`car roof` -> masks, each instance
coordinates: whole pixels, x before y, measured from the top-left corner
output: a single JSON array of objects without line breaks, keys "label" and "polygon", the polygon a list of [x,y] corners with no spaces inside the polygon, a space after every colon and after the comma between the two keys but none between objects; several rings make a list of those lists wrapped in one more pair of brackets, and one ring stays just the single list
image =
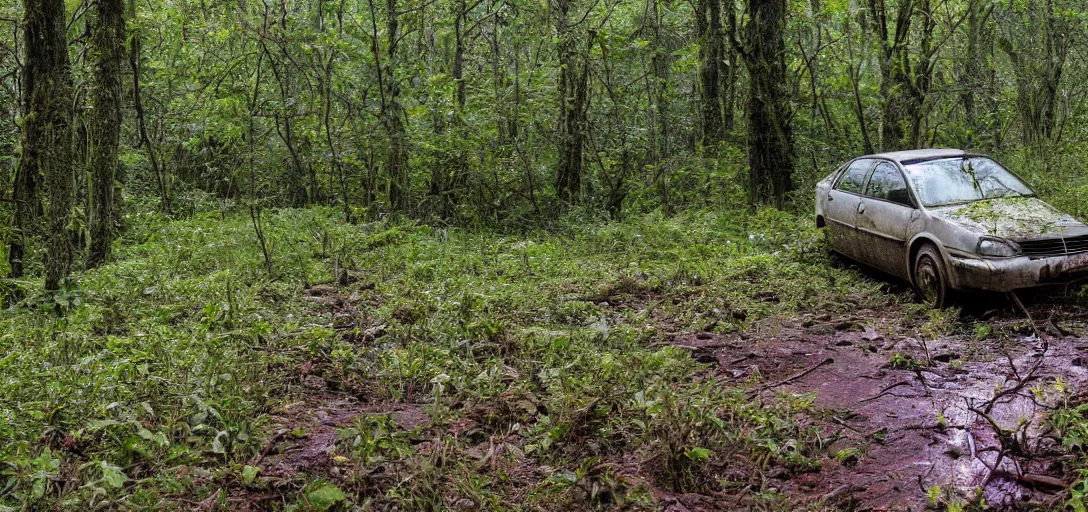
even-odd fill
[{"label": "car roof", "polygon": [[860,158],[878,158],[892,160],[898,162],[903,165],[924,161],[947,158],[957,158],[965,156],[967,153],[961,149],[943,148],[934,148],[932,149],[921,149],[880,153],[872,155],[868,155]]}]

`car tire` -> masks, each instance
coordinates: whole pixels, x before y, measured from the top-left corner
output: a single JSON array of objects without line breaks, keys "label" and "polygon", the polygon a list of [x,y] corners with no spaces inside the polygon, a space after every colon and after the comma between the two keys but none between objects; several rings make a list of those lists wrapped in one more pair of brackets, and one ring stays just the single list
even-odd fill
[{"label": "car tire", "polygon": [[919,300],[936,309],[944,309],[950,305],[951,294],[947,272],[940,251],[933,244],[926,244],[918,252],[914,261],[914,289]]}]

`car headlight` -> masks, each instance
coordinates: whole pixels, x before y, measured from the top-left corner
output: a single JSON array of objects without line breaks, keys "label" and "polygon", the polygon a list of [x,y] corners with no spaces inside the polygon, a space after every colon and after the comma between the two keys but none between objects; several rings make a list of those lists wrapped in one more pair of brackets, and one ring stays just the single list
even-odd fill
[{"label": "car headlight", "polygon": [[983,256],[1007,258],[1016,256],[1020,254],[1020,249],[1018,245],[1010,241],[997,238],[984,237],[978,242],[977,253]]}]

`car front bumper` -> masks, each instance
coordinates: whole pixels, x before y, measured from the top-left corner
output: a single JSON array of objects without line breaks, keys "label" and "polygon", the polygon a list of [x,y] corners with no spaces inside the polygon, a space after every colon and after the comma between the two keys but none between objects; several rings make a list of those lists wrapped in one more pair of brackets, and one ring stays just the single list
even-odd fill
[{"label": "car front bumper", "polygon": [[1088,253],[1075,255],[1033,259],[1025,256],[1005,259],[987,259],[950,256],[949,270],[951,285],[954,289],[979,290],[998,292],[1006,292],[1019,289],[1074,282],[1088,278]]}]

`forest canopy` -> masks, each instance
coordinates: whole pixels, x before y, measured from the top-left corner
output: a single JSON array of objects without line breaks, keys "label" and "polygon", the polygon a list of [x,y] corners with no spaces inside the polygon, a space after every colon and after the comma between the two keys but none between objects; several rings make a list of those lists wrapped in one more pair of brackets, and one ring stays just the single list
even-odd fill
[{"label": "forest canopy", "polygon": [[[945,145],[992,153],[1044,173],[1077,167],[1085,132],[1087,28],[1083,0],[1047,0],[653,1],[583,0],[187,1],[67,1],[63,7],[63,28],[70,73],[74,227],[90,223],[83,245],[110,236],[94,219],[110,213],[95,207],[113,196],[81,192],[114,175],[120,196],[179,214],[205,201],[258,202],[267,206],[337,205],[349,218],[376,218],[391,212],[452,222],[536,224],[571,204],[619,217],[625,211],[674,210],[692,205],[774,203],[806,197],[811,185],[838,164],[860,153]],[[8,216],[26,195],[35,203],[44,190],[18,186],[20,120],[29,114],[35,44],[24,39],[34,20],[22,6],[60,3],[56,0],[31,0],[3,6],[0,40],[0,156],[0,178]]]}]

